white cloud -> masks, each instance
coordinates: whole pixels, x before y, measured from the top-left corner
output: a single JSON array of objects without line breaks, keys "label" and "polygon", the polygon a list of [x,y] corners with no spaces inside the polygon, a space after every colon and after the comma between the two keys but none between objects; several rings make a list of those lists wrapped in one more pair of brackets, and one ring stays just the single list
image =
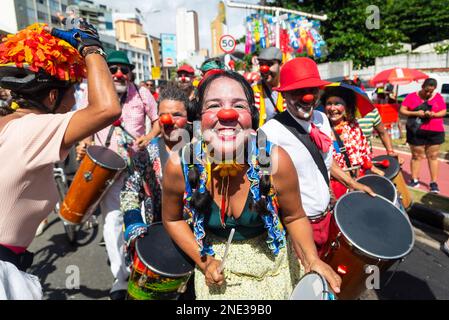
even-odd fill
[{"label": "white cloud", "polygon": [[[145,29],[147,33],[159,37],[161,33],[176,33],[176,9],[183,6],[189,10],[194,10],[198,13],[199,25],[200,48],[211,49],[210,23],[217,16],[219,0],[135,0],[131,1],[115,0],[97,0],[97,2],[119,10],[122,13],[134,12],[134,8],[137,8],[145,14],[146,18]],[[226,7],[228,32],[236,38],[242,37],[245,33],[244,18],[253,11],[242,9],[238,9]],[[252,3],[258,3],[258,0],[244,0],[241,2]],[[148,13],[154,10],[160,10],[160,12],[154,13]]]}]

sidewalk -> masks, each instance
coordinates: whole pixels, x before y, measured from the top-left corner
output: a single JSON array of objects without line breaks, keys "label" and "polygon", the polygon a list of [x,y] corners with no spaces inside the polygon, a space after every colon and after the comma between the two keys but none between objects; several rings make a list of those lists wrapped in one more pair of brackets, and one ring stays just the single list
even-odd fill
[{"label": "sidewalk", "polygon": [[[444,196],[449,197],[449,153],[445,152],[441,153],[438,180],[437,180],[440,190],[440,195]],[[409,147],[407,145],[401,146],[394,145],[395,151],[404,159],[404,163],[402,166],[402,173],[407,184],[411,178],[410,171],[410,162],[411,156]],[[420,181],[420,185],[418,189],[427,192],[429,191],[430,175],[429,169],[426,160],[423,160],[421,166]],[[385,150],[381,144],[380,145],[373,140],[373,152],[375,156],[383,155],[386,154]]]}]

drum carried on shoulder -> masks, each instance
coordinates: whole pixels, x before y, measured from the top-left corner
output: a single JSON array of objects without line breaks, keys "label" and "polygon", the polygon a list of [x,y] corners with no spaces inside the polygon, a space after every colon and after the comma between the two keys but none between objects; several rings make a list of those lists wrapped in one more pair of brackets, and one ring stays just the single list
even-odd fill
[{"label": "drum carried on shoulder", "polygon": [[[398,160],[394,157],[386,155],[373,157],[372,161],[377,168],[385,173],[384,177],[388,179],[393,182],[397,189],[399,193],[399,200],[402,205],[406,210],[410,208],[412,204],[412,199],[410,194],[401,171],[400,165]],[[379,165],[379,163],[383,163],[387,159],[388,166]],[[368,174],[372,173],[369,169],[366,173]]]},{"label": "drum carried on shoulder", "polygon": [[146,235],[142,238],[137,239],[135,245],[135,253],[133,261],[132,270],[128,284],[127,300],[175,300],[185,291],[189,278],[193,273],[195,264],[173,241],[163,226],[161,222],[150,224]]},{"label": "drum carried on shoulder", "polygon": [[415,238],[411,224],[407,216],[390,201],[379,195],[373,197],[363,192],[355,191],[346,194],[340,198],[335,206],[330,228],[329,241],[327,245],[327,251],[322,260],[330,265],[342,278],[341,292],[337,295],[339,299],[357,299],[367,288],[367,279],[376,269],[381,272],[386,270],[409,254],[413,247]]},{"label": "drum carried on shoulder", "polygon": [[125,161],[116,153],[107,148],[100,146],[89,146],[86,151],[86,155],[81,162],[79,168],[74,177],[72,183],[60,208],[59,215],[65,221],[72,224],[79,224],[83,222],[91,216],[109,187],[118,178],[120,174],[126,167]]}]

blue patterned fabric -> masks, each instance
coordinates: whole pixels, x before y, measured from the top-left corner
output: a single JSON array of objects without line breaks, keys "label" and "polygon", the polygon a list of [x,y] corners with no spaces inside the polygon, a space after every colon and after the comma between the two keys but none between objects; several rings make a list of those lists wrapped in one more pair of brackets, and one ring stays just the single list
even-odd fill
[{"label": "blue patterned fabric", "polygon": [[[199,246],[201,256],[210,255],[214,255],[214,251],[212,247],[206,240],[206,232],[204,226],[204,215],[191,206],[191,200],[193,195],[197,190],[193,189],[188,180],[188,172],[196,166],[200,174],[200,182],[198,187],[198,191],[202,194],[206,193],[207,173],[204,164],[204,153],[201,140],[193,145],[194,152],[193,163],[186,163],[186,156],[190,149],[189,145],[185,146],[182,152],[182,167],[185,180],[184,211],[188,213],[192,218],[193,222],[193,231],[197,242]],[[286,246],[286,233],[280,220],[276,194],[272,187],[266,199],[268,214],[262,217],[268,236],[266,241],[268,248],[272,251],[274,255],[278,255],[280,249]],[[256,145],[256,139],[252,136],[250,143],[250,147],[248,161],[249,168],[246,173],[250,183],[250,191],[253,197],[255,203],[261,199],[259,188],[260,179],[263,174],[259,164],[259,150]],[[273,145],[267,141],[265,153],[270,156]]]}]

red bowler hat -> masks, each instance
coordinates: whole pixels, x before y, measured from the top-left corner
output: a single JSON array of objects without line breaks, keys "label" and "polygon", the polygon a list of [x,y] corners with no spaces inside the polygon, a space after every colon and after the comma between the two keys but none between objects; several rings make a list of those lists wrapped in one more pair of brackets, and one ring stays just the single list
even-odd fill
[{"label": "red bowler hat", "polygon": [[274,90],[282,92],[300,89],[304,88],[317,87],[322,87],[331,83],[327,81],[321,80],[318,69],[317,65],[312,59],[303,57],[299,57],[289,61],[281,68],[280,73],[280,86],[274,89]]},{"label": "red bowler hat", "polygon": [[177,71],[177,73],[181,72],[182,71],[192,74],[196,73],[195,72],[195,71],[190,65],[186,64],[185,64],[181,66],[180,66]]}]

